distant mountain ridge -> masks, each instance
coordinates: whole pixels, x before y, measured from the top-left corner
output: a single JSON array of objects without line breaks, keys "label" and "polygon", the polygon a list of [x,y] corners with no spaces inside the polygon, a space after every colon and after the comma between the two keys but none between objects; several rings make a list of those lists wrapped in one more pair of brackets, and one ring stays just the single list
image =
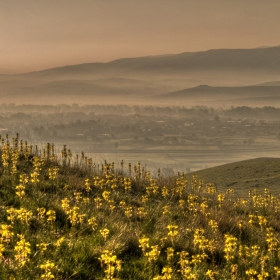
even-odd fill
[{"label": "distant mountain ridge", "polygon": [[213,87],[206,85],[201,85],[199,86],[185,89],[151,97],[151,99],[160,101],[161,102],[171,102],[186,104],[188,103],[194,105],[208,105],[212,106],[216,103],[217,104],[231,106],[231,105],[238,106],[280,106],[280,86],[260,85],[247,86],[239,87]]},{"label": "distant mountain ridge", "polygon": [[35,76],[40,76],[54,74],[72,74],[76,72],[84,73],[108,72],[112,74],[116,71],[123,73],[128,71],[139,72],[151,72],[156,70],[161,72],[165,72],[171,70],[178,72],[201,71],[210,70],[215,71],[219,70],[238,71],[252,70],[257,71],[276,71],[280,74],[280,46],[274,47],[267,47],[251,49],[215,49],[197,52],[187,52],[179,54],[158,56],[154,56],[130,58],[123,58],[104,63],[99,62],[65,66],[28,73],[22,75]]},{"label": "distant mountain ridge", "polygon": [[[148,96],[162,95],[161,100],[167,100],[170,96],[172,101],[174,97],[178,103],[179,98],[190,96],[199,102],[212,95],[212,104],[215,100],[231,99],[260,98],[257,104],[261,104],[261,99],[268,97],[278,98],[277,82],[270,84],[270,81],[276,81],[280,79],[280,46],[250,49],[216,49],[204,51],[131,58],[123,58],[104,63],[99,62],[65,66],[22,74],[10,75],[0,75],[0,97],[3,102],[14,102],[18,103],[22,101],[26,103],[39,102],[51,99],[52,102],[80,102],[84,103],[93,102],[115,102],[124,103],[128,101],[133,102],[150,102],[152,99],[144,99]],[[198,86],[203,84],[208,86]]]}]

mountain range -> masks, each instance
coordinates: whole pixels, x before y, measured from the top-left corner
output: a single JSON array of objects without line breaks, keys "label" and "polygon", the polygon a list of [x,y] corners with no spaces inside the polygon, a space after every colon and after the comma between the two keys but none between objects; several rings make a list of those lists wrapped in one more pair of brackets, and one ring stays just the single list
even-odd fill
[{"label": "mountain range", "polygon": [[156,56],[118,59],[107,63],[90,63],[60,67],[27,73],[12,75],[0,74],[0,95],[2,102],[31,103],[49,102],[51,98],[52,103],[70,103],[77,102],[82,103],[95,102],[150,102],[154,101],[163,103],[180,100],[194,104],[198,102],[209,102],[214,106],[215,101],[224,102],[229,100],[237,104],[241,104],[247,99],[251,99],[254,104],[267,100],[268,104],[273,100],[278,99],[280,83],[280,46],[249,49],[220,49],[197,52],[189,52]]}]

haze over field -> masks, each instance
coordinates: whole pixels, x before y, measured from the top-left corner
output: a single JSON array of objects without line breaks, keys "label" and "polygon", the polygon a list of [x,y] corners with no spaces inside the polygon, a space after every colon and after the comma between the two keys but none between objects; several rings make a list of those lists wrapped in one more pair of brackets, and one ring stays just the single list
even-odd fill
[{"label": "haze over field", "polygon": [[[248,159],[262,152],[261,156],[276,155],[279,145],[278,108],[280,104],[280,52],[279,27],[280,2],[271,0],[238,1],[220,0],[178,0],[171,2],[167,0],[144,1],[114,0],[101,1],[93,0],[76,1],[72,0],[46,1],[27,0],[23,1],[12,0],[0,3],[0,129],[11,134],[19,130],[29,141],[71,143],[77,151],[85,149],[90,153],[100,150],[127,154],[136,151],[157,163],[172,162],[193,170],[241,159]],[[197,159],[204,161],[200,164],[189,165]],[[196,151],[195,155],[190,155],[190,151]],[[258,106],[261,110],[249,108]],[[184,160],[189,154],[189,161]]]}]

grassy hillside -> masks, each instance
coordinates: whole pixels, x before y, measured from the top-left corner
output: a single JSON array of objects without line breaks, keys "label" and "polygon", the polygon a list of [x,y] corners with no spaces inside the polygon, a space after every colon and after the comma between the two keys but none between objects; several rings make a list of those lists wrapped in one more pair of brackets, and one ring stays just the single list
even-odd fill
[{"label": "grassy hillside", "polygon": [[[157,177],[153,178],[140,162],[136,166],[127,165],[122,162],[119,167],[114,163],[95,164],[83,154],[74,156],[65,145],[58,156],[54,153],[55,146],[48,144],[42,150],[23,142],[16,137],[10,140],[8,135],[2,141],[1,153],[0,178],[0,279],[82,279],[129,279],[133,280],[186,279],[279,279],[280,271],[280,247],[279,243],[280,231],[280,200],[267,189],[252,190],[246,197],[234,199],[234,185],[221,192],[214,184],[205,184],[195,175],[188,180],[183,172],[175,177],[162,177],[160,170]],[[256,171],[260,169],[261,163],[268,165],[265,159],[260,159]],[[216,173],[216,177],[225,175]]]},{"label": "grassy hillside", "polygon": [[[237,194],[242,196],[246,196],[249,190],[255,189],[259,190],[264,188],[268,188],[272,193],[277,195],[280,191],[280,158],[258,158],[256,159],[246,160],[219,166],[202,170],[195,172],[198,177],[203,179],[206,184],[210,182],[217,186],[218,191],[222,192],[229,188],[233,188]],[[189,174],[190,178],[194,173]]]}]

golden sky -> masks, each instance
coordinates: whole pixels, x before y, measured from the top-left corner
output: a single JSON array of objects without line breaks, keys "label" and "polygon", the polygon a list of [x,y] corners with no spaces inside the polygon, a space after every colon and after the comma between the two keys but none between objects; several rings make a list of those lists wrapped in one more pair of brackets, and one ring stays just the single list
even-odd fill
[{"label": "golden sky", "polygon": [[0,73],[18,73],[44,69],[59,66],[91,62],[105,62],[120,58],[187,52],[221,48],[252,48],[260,46],[271,46],[280,45],[280,0],[274,0],[0,0]]}]

